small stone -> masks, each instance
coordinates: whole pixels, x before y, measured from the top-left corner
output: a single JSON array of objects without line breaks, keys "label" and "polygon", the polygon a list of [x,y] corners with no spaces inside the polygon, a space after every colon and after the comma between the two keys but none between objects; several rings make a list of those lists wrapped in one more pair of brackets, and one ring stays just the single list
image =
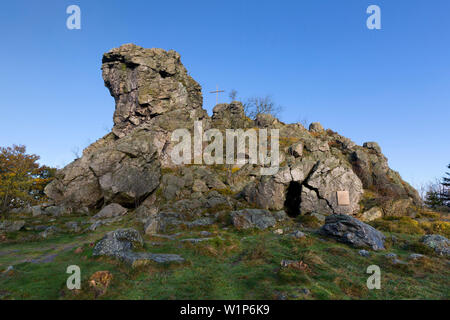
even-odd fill
[{"label": "small stone", "polygon": [[414,254],[410,254],[408,258],[411,260],[418,260],[424,258],[425,256],[421,254],[413,253]]},{"label": "small stone", "polygon": [[201,231],[200,234],[200,236],[205,237],[211,236],[212,234],[211,232],[205,231]]},{"label": "small stone", "polygon": [[299,290],[301,294],[302,293],[304,295],[308,295],[310,294],[310,290],[306,288],[303,288]]},{"label": "small stone", "polygon": [[294,232],[290,234],[290,236],[298,239],[301,238],[306,237],[305,233],[302,232],[298,230],[294,231]]},{"label": "small stone", "polygon": [[281,235],[283,234],[283,230],[281,229],[277,229],[273,231],[274,234]]},{"label": "small stone", "polygon": [[56,226],[50,226],[40,233],[39,234],[41,237],[46,239],[47,238],[53,235],[54,235],[60,231]]},{"label": "small stone", "polygon": [[5,274],[12,272],[14,269],[15,268],[11,265],[7,267],[3,272]]},{"label": "small stone", "polygon": [[370,252],[366,250],[362,249],[358,251],[358,254],[364,257],[368,257],[370,256]]},{"label": "small stone", "polygon": [[42,209],[41,210],[41,206],[37,205],[38,206],[32,206],[31,208],[32,216],[35,217],[40,216],[44,213]]},{"label": "small stone", "polygon": [[378,143],[376,142],[365,142],[363,145],[363,147],[374,151],[379,154],[381,154],[381,149]]},{"label": "small stone", "polygon": [[384,256],[387,258],[391,259],[395,259],[397,258],[397,254],[393,253],[388,253]]},{"label": "small stone", "polygon": [[44,209],[46,215],[49,215],[54,217],[58,217],[62,215],[66,212],[65,208],[58,206],[49,206]]},{"label": "small stone", "polygon": [[67,222],[65,225],[69,230],[75,232],[79,232],[80,230],[80,225],[79,227],[78,222]]},{"label": "small stone", "polygon": [[276,220],[270,211],[262,209],[244,209],[237,211],[231,212],[232,222],[235,227],[239,230],[244,229],[254,228],[263,229],[274,226],[276,224]]},{"label": "small stone", "polygon": [[94,217],[96,219],[107,218],[111,218],[121,216],[127,214],[127,209],[124,208],[120,205],[116,203],[111,203],[99,211]]},{"label": "small stone", "polygon": [[302,156],[303,152],[303,144],[301,143],[297,143],[291,146],[290,145],[288,152],[296,158],[298,158]]},{"label": "small stone", "polygon": [[204,181],[199,179],[195,179],[193,183],[192,190],[195,192],[207,192],[209,189]]},{"label": "small stone", "polygon": [[310,132],[319,133],[323,132],[324,130],[323,126],[318,122],[314,122],[310,124],[309,129]]},{"label": "small stone", "polygon": [[369,222],[374,220],[382,218],[383,214],[380,208],[378,207],[372,207],[372,208],[364,212],[361,216],[361,220],[365,222]]},{"label": "small stone", "polygon": [[405,262],[396,258],[395,257],[392,261],[393,264],[407,264],[407,262]]},{"label": "small stone", "polygon": [[435,251],[438,255],[445,256],[450,256],[450,241],[446,238],[440,235],[425,235],[421,240],[425,245],[435,250]]},{"label": "small stone", "polygon": [[179,241],[183,242],[187,242],[195,244],[198,243],[205,241],[211,240],[213,238],[191,238],[187,239],[183,239]]},{"label": "small stone", "polygon": [[15,232],[20,230],[24,227],[25,223],[26,222],[22,220],[18,221],[10,221],[6,220],[4,221],[0,221],[0,233],[1,231],[6,232]]}]

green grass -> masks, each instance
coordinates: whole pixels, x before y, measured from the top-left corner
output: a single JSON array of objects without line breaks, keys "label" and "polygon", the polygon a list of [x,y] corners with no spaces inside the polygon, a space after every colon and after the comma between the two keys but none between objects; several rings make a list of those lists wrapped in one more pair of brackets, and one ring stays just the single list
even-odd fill
[{"label": "green grass", "polygon": [[[270,231],[237,231],[232,228],[222,230],[214,226],[196,230],[184,230],[180,238],[196,237],[199,230],[208,230],[214,234],[215,239],[196,244],[184,243],[178,241],[146,236],[145,250],[156,253],[174,253],[182,255],[187,261],[182,264],[156,265],[152,264],[133,269],[113,259],[92,257],[92,244],[103,236],[106,231],[116,229],[117,225],[102,227],[94,233],[76,234],[65,233],[46,240],[20,242],[20,238],[9,243],[0,243],[0,252],[7,253],[0,255],[0,271],[14,263],[14,272],[0,275],[0,296],[4,299],[95,299],[94,292],[89,289],[88,281],[91,275],[97,271],[109,270],[114,276],[107,293],[98,299],[275,299],[280,291],[290,299],[450,299],[450,272],[447,259],[436,256],[419,245],[420,234],[386,233],[388,250],[379,252],[372,252],[369,258],[361,257],[356,249],[309,232],[305,238],[296,239],[283,235],[275,235]],[[382,273],[382,290],[368,290],[366,286],[366,268],[373,264],[380,266]],[[81,268],[82,288],[79,292],[69,291],[65,286],[68,275],[65,269],[70,265],[77,265]],[[308,266],[306,270],[280,267],[282,259],[300,261]],[[25,259],[41,257],[56,254],[54,261],[47,263],[19,262]],[[395,252],[406,265],[394,264],[384,255],[388,252]],[[412,253],[418,253],[422,248],[427,258],[412,262],[406,258]],[[301,294],[301,289],[309,289],[310,295]],[[74,253],[77,247],[83,247],[83,253]],[[152,246],[152,242],[160,242],[159,246]],[[395,235],[395,241],[391,241],[391,235]]]}]

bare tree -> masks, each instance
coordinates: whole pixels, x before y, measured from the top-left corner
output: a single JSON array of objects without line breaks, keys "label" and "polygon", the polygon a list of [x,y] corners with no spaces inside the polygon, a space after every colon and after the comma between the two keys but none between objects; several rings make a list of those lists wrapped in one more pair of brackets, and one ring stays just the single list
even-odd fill
[{"label": "bare tree", "polygon": [[237,98],[238,92],[234,89],[232,89],[229,94],[230,101],[232,102],[237,100]]},{"label": "bare tree", "polygon": [[277,105],[272,99],[271,96],[268,95],[264,97],[255,97],[248,99],[246,103],[244,103],[244,110],[247,116],[254,119],[260,114],[269,114],[275,117],[277,117],[282,110],[282,107]]},{"label": "bare tree", "polygon": [[76,160],[80,158],[80,148],[77,146],[76,146],[72,148],[71,151]]}]

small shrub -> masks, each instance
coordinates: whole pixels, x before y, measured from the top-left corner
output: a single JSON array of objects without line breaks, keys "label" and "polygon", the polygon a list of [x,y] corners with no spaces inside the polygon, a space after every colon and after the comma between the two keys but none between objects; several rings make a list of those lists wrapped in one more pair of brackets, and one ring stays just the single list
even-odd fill
[{"label": "small shrub", "polygon": [[407,245],[408,250],[412,252],[427,255],[434,255],[434,250],[431,248],[420,242],[416,241],[408,244]]},{"label": "small shrub", "polygon": [[315,216],[309,215],[300,215],[297,217],[297,221],[303,225],[310,228],[317,228],[321,226],[322,224]]},{"label": "small shrub", "polygon": [[438,221],[434,222],[424,222],[420,224],[423,229],[429,234],[438,234],[442,235],[446,237],[450,237],[450,224],[449,222],[441,221]]},{"label": "small shrub", "polygon": [[425,234],[425,232],[420,226],[419,222],[409,217],[384,217],[386,218],[375,220],[370,223],[373,227],[379,230],[398,233],[415,234]]}]

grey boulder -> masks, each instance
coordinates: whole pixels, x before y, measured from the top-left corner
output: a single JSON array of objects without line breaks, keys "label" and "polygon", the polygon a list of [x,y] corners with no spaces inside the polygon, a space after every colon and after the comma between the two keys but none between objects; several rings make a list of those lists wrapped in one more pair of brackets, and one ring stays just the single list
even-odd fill
[{"label": "grey boulder", "polygon": [[433,249],[438,255],[445,256],[450,256],[450,241],[446,238],[440,235],[425,235],[421,240],[425,245]]},{"label": "grey boulder", "polygon": [[127,209],[116,203],[111,203],[99,211],[99,212],[93,217],[97,219],[106,218],[111,218],[121,216],[127,214]]},{"label": "grey boulder", "polygon": [[384,245],[385,237],[381,232],[351,216],[345,215],[335,214],[326,217],[325,223],[321,229],[321,233],[331,237],[341,242],[357,247],[370,247],[374,250],[384,250]]},{"label": "grey boulder", "polygon": [[10,221],[6,220],[4,221],[0,221],[0,231],[7,232],[13,232],[18,231],[24,227],[25,223],[26,222],[22,220],[14,221]]},{"label": "grey boulder", "polygon": [[117,259],[134,267],[136,267],[147,264],[151,262],[161,263],[178,262],[183,262],[184,260],[181,256],[173,254],[156,254],[145,252],[133,252],[134,249],[143,247],[144,242],[143,239],[137,230],[129,228],[127,229],[119,229],[108,233],[95,245],[93,252],[93,256],[109,256]]},{"label": "grey boulder", "polygon": [[231,213],[232,222],[234,226],[238,229],[247,229],[252,228],[265,229],[274,226],[277,222],[275,218],[270,211],[262,209],[242,209],[244,210],[235,211]]}]

